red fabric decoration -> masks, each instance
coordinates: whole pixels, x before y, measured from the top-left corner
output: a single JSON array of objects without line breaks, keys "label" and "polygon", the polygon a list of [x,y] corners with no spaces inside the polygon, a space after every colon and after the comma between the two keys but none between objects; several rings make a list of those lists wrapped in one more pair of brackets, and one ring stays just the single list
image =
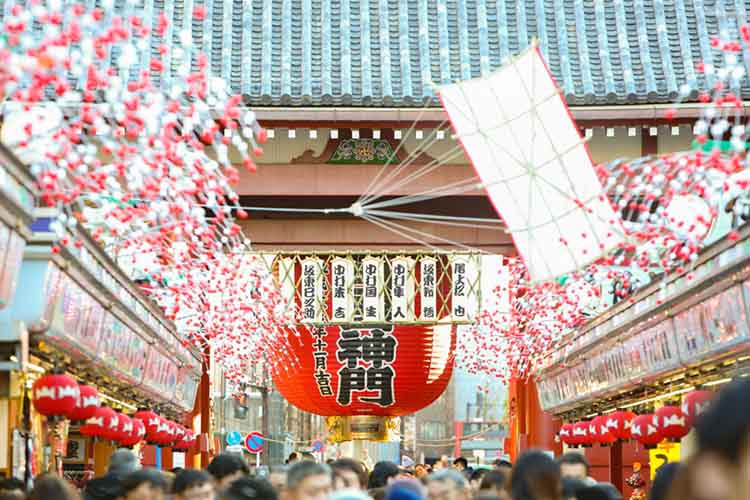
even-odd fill
[{"label": "red fabric decoration", "polygon": [[80,427],[79,431],[82,435],[97,438],[103,438],[104,434],[105,424],[111,415],[112,410],[106,407],[97,407],[94,416],[86,420],[85,424]]},{"label": "red fabric decoration", "polygon": [[72,377],[62,374],[48,374],[39,378],[33,385],[33,405],[37,412],[48,417],[57,417],[62,416],[66,417],[74,411],[79,397],[79,387],[76,381]]},{"label": "red fabric decoration", "polygon": [[655,447],[663,438],[658,423],[658,417],[653,414],[644,414],[636,416],[632,423],[631,430],[632,437],[640,443],[647,447]]},{"label": "red fabric decoration", "polygon": [[145,438],[148,442],[157,443],[156,436],[159,430],[160,418],[157,414],[149,410],[140,410],[134,414],[134,418],[141,420],[143,422],[145,431]]},{"label": "red fabric decoration", "polygon": [[605,416],[597,416],[591,421],[590,434],[592,426],[595,430],[595,433],[593,437],[593,442],[605,445],[612,445],[617,439],[612,433],[608,426],[607,417]]},{"label": "red fabric decoration", "polygon": [[636,415],[635,413],[628,411],[617,411],[607,416],[607,425],[610,430],[610,432],[616,439],[625,440],[631,439],[631,428],[632,422]]},{"label": "red fabric decoration", "polygon": [[455,329],[449,325],[423,326],[395,326],[384,329],[363,326],[347,329],[337,326],[312,331],[304,326],[298,327],[299,335],[289,332],[286,340],[300,362],[296,366],[277,369],[272,376],[277,388],[288,401],[301,410],[324,416],[346,416],[363,415],[400,416],[410,414],[429,405],[443,393],[451,379],[453,362],[451,357],[455,346]]},{"label": "red fabric decoration", "polygon": [[577,446],[589,444],[589,421],[582,421],[574,424],[573,431],[573,444]]},{"label": "red fabric decoration", "polygon": [[665,438],[675,440],[679,440],[688,434],[690,428],[687,426],[685,416],[679,407],[673,406],[664,406],[658,409],[655,413],[661,435]]},{"label": "red fabric decoration", "polygon": [[688,393],[683,397],[683,401],[681,407],[682,412],[686,418],[686,424],[688,428],[691,428],[694,424],[697,418],[705,412],[709,406],[711,401],[714,396],[713,392],[705,390],[696,390]]},{"label": "red fabric decoration", "polygon": [[572,445],[574,440],[573,435],[573,430],[574,426],[572,423],[562,424],[559,434],[560,440],[567,445]]},{"label": "red fabric decoration", "polygon": [[79,397],[74,410],[70,412],[68,416],[71,421],[85,421],[95,415],[97,409],[100,405],[100,400],[98,392],[93,386],[83,384],[79,384]]}]

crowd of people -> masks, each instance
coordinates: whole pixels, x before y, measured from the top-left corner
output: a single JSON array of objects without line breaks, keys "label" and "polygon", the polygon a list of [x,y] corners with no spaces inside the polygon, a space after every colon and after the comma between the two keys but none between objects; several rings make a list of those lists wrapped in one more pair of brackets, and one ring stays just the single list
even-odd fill
[{"label": "crowd of people", "polygon": [[[451,463],[444,458],[432,466],[421,464],[406,468],[387,461],[379,462],[369,471],[364,463],[346,458],[317,464],[312,454],[291,454],[285,465],[270,468],[265,474],[252,473],[241,456],[226,453],[216,456],[205,470],[188,469],[165,472],[150,468],[141,468],[135,455],[129,450],[123,449],[113,453],[107,474],[89,482],[83,492],[79,492],[67,482],[55,476],[43,476],[37,479],[32,490],[27,495],[20,481],[8,480],[0,484],[0,500],[255,500],[615,500],[624,498],[612,484],[598,482],[589,477],[589,465],[582,453],[570,452],[556,459],[544,451],[533,450],[522,454],[514,464],[504,460],[495,461],[491,469],[472,469],[466,459],[459,457]],[[649,493],[649,500],[750,500],[750,378],[729,385],[696,425],[698,449],[686,463],[669,464],[660,468]]]}]

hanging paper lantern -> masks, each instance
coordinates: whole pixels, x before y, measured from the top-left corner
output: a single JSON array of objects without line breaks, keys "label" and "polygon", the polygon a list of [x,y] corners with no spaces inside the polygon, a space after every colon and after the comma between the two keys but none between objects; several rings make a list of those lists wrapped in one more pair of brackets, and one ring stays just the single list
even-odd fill
[{"label": "hanging paper lantern", "polygon": [[298,361],[297,365],[276,370],[273,375],[276,386],[285,399],[301,410],[323,416],[400,416],[414,413],[430,404],[442,394],[450,381],[452,373],[452,355],[455,345],[455,329],[449,323],[430,326],[416,326],[394,325],[382,328],[363,326],[346,328],[338,326],[315,329],[299,326],[298,335],[290,331],[286,340]]},{"label": "hanging paper lantern", "polygon": [[191,447],[192,442],[193,438],[193,432],[183,426],[179,426],[178,431],[178,435],[177,440],[173,447],[174,449],[181,450],[185,450]]},{"label": "hanging paper lantern", "polygon": [[675,406],[663,406],[655,412],[660,433],[665,438],[672,440],[679,440],[688,434],[689,428],[686,423],[686,418],[680,408]]},{"label": "hanging paper lantern", "polygon": [[121,422],[117,412],[108,408],[107,414],[104,420],[104,424],[103,433],[101,437],[102,439],[113,442],[117,441],[121,436],[120,432]]},{"label": "hanging paper lantern", "polygon": [[132,419],[128,416],[120,412],[117,412],[117,416],[119,421],[116,442],[122,443],[131,439],[134,427],[133,426]]},{"label": "hanging paper lantern", "polygon": [[589,421],[581,421],[574,424],[573,429],[573,444],[577,446],[589,445]]},{"label": "hanging paper lantern", "polygon": [[560,440],[567,445],[572,445],[574,440],[573,435],[573,431],[574,425],[571,423],[567,423],[562,425],[560,430],[558,434],[559,434]]},{"label": "hanging paper lantern", "polygon": [[155,443],[157,442],[156,436],[159,430],[160,423],[161,421],[159,416],[151,410],[140,410],[134,414],[134,418],[142,421],[145,431],[145,438],[148,442]]},{"label": "hanging paper lantern", "polygon": [[707,410],[714,395],[713,392],[705,390],[695,390],[686,394],[683,398],[681,409],[686,419],[686,425],[689,429],[694,425],[696,420]]},{"label": "hanging paper lantern", "polygon": [[639,415],[632,421],[631,430],[632,438],[647,447],[655,447],[663,438],[658,423],[658,417],[653,414],[642,414],[644,415]]},{"label": "hanging paper lantern", "polygon": [[97,407],[94,415],[85,421],[84,425],[80,427],[79,431],[82,435],[97,438],[104,438],[106,424],[111,416],[112,410],[106,407]]},{"label": "hanging paper lantern", "polygon": [[96,414],[96,410],[100,405],[100,400],[98,392],[93,386],[83,384],[79,384],[79,397],[77,401],[76,406],[72,412],[68,416],[70,420],[76,422],[76,421],[81,422],[85,421]]},{"label": "hanging paper lantern", "polygon": [[131,420],[132,427],[129,436],[124,439],[120,440],[121,445],[131,447],[136,445],[142,441],[145,437],[146,432],[145,427],[142,420],[133,417]]},{"label": "hanging paper lantern", "polygon": [[607,416],[597,416],[591,421],[590,430],[593,426],[595,433],[593,439],[594,442],[603,445],[612,445],[617,439],[612,433],[608,426],[607,420]]},{"label": "hanging paper lantern", "polygon": [[173,432],[171,428],[170,421],[162,417],[159,417],[160,420],[158,429],[155,435],[155,442],[160,445],[166,445],[170,443],[173,436]]},{"label": "hanging paper lantern", "polygon": [[633,419],[637,416],[635,413],[628,411],[624,411],[617,411],[607,416],[607,427],[609,428],[610,432],[616,439],[623,440],[631,439],[631,427]]},{"label": "hanging paper lantern", "polygon": [[32,399],[34,407],[38,413],[48,417],[66,417],[74,411],[78,402],[79,396],[79,387],[74,378],[63,374],[56,374],[55,373],[45,375],[36,380],[32,389],[33,395]]}]

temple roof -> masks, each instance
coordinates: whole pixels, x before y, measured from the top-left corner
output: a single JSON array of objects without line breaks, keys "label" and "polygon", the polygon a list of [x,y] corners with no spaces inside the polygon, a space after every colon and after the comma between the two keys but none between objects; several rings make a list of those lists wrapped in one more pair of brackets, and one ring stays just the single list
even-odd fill
[{"label": "temple roof", "polygon": [[[695,63],[720,56],[710,45],[710,37],[721,32],[736,36],[738,19],[748,20],[750,0],[184,0],[116,0],[117,8],[128,14],[138,14],[153,25],[162,11],[173,21],[169,33],[173,44],[178,44],[183,30],[192,32],[195,48],[207,51],[213,72],[229,80],[234,91],[245,95],[249,104],[273,106],[323,106],[420,107],[436,95],[434,86],[487,74],[537,40],[550,68],[571,106],[674,102],[682,83],[696,83]],[[195,20],[190,13],[201,4],[208,11],[205,20]],[[750,55],[745,54],[745,66],[750,70]]]}]

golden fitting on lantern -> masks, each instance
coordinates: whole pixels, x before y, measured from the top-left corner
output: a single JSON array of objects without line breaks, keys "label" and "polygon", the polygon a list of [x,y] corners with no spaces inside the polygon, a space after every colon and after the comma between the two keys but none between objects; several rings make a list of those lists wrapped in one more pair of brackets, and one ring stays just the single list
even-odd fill
[{"label": "golden fitting on lantern", "polygon": [[357,440],[379,441],[381,442],[390,441],[393,435],[398,429],[398,417],[376,416],[346,416],[344,417],[326,417],[326,424],[329,437],[329,441],[335,444],[348,441]]}]

